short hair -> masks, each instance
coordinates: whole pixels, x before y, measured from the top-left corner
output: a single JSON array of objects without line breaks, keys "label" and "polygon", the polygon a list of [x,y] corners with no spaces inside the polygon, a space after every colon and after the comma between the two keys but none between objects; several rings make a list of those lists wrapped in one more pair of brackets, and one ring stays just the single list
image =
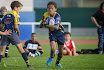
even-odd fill
[{"label": "short hair", "polygon": [[103,8],[104,3],[103,1],[100,5],[100,8],[98,9],[102,10]]},{"label": "short hair", "polygon": [[8,11],[6,10],[8,9],[4,6],[2,6],[0,10],[0,12],[4,10]]},{"label": "short hair", "polygon": [[65,32],[65,35],[68,34],[71,36],[71,33],[69,32]]},{"label": "short hair", "polygon": [[36,33],[31,33],[31,37],[33,35],[36,35]]},{"label": "short hair", "polygon": [[18,7],[17,8],[21,6],[24,6],[18,1],[13,1],[10,6],[11,6],[11,9],[14,9],[14,7]]},{"label": "short hair", "polygon": [[49,5],[54,5],[56,9],[57,7],[57,6],[56,2],[52,1],[49,1],[47,5],[47,9]]}]

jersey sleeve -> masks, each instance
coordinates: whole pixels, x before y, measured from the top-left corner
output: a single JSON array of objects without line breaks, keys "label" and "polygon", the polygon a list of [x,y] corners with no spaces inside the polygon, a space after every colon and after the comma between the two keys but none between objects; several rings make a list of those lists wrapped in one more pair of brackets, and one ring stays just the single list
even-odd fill
[{"label": "jersey sleeve", "polygon": [[75,48],[75,44],[72,40],[72,44],[73,48]]},{"label": "jersey sleeve", "polygon": [[45,14],[44,14],[40,22],[40,24],[43,20],[46,21],[46,19]]},{"label": "jersey sleeve", "polygon": [[16,24],[20,25],[20,17],[15,17],[14,20],[14,24]]},{"label": "jersey sleeve", "polygon": [[26,41],[23,47],[23,48],[27,48],[28,42]]},{"label": "jersey sleeve", "polygon": [[37,41],[38,46],[42,46],[38,43]]},{"label": "jersey sleeve", "polygon": [[61,17],[59,16],[57,16],[55,20],[55,25],[59,24],[60,26],[61,21]]},{"label": "jersey sleeve", "polygon": [[99,15],[99,11],[98,11],[92,15],[93,17],[97,19]]}]

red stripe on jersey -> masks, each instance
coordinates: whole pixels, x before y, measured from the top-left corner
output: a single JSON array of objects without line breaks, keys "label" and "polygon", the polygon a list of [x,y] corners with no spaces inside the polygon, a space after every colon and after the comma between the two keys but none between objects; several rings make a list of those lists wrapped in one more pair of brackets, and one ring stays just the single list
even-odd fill
[{"label": "red stripe on jersey", "polygon": [[104,15],[104,11],[102,11],[103,13]]},{"label": "red stripe on jersey", "polygon": [[20,16],[17,21],[20,22]]},{"label": "red stripe on jersey", "polygon": [[44,15],[42,19],[43,21],[44,19]]}]

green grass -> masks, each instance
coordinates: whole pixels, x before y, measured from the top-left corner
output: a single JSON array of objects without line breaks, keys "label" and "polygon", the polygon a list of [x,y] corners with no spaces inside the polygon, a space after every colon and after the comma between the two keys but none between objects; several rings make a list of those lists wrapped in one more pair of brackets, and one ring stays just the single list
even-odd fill
[{"label": "green grass", "polygon": [[[97,40],[99,38],[96,36],[74,36],[76,35],[70,37],[72,38],[70,39],[75,40]],[[37,35],[38,39],[37,37],[37,40],[49,40],[49,38],[48,34],[46,35]]]},{"label": "green grass", "polygon": [[[62,70],[103,70],[104,68],[104,55],[92,54],[81,54],[78,56],[63,56],[62,61],[61,59],[61,63],[64,68]],[[0,65],[0,70],[28,70],[30,69],[26,68],[26,65],[24,61],[21,56],[21,54],[20,54],[15,46],[11,46],[10,44],[9,55],[11,57],[7,58],[3,58],[2,61],[2,63]],[[36,57],[29,57],[29,60],[31,64],[35,69],[33,70],[61,70],[60,68],[56,67],[55,64],[57,56],[56,58],[56,55],[53,61],[50,66],[46,66],[46,62],[49,56],[50,52],[50,46],[48,45],[42,45],[42,46],[44,50],[44,54],[42,56]],[[92,49],[91,48],[93,49],[97,47],[97,44],[76,44],[76,47],[79,52],[82,48],[85,49],[90,49],[88,48]]]}]

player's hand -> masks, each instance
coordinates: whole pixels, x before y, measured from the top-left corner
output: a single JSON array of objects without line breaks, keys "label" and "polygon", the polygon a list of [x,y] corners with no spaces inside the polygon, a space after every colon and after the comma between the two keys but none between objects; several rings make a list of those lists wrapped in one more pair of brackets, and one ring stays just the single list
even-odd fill
[{"label": "player's hand", "polygon": [[96,26],[99,28],[103,27],[102,26],[98,24]]},{"label": "player's hand", "polygon": [[46,23],[46,21],[45,21],[41,24],[45,25]]},{"label": "player's hand", "polygon": [[5,32],[5,35],[11,35],[12,31],[13,30],[7,30],[9,31],[5,30],[4,34]]},{"label": "player's hand", "polygon": [[18,36],[20,36],[20,32],[17,32]]}]

